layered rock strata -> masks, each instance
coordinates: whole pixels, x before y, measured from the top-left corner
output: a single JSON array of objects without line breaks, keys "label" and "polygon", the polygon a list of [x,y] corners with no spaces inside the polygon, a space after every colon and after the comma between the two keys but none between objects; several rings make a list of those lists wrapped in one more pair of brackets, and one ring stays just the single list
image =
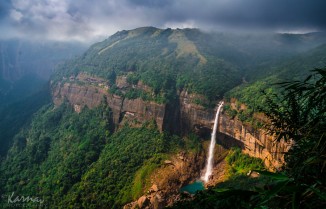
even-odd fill
[{"label": "layered rock strata", "polygon": [[[215,114],[215,110],[211,109],[206,109],[201,106],[194,103],[194,99],[200,99],[199,95],[190,94],[183,90],[177,94],[179,99],[169,104],[159,104],[152,101],[144,101],[140,98],[134,99],[129,99],[110,93],[108,85],[105,81],[99,78],[82,75],[79,75],[75,78],[69,78],[69,82],[59,83],[53,86],[52,91],[54,105],[60,105],[65,99],[74,107],[76,112],[81,111],[83,107],[93,108],[104,102],[112,109],[112,120],[117,127],[125,121],[129,121],[140,124],[147,121],[151,120],[155,121],[160,131],[164,130],[178,134],[185,135],[191,132],[196,133],[203,138],[209,138]],[[262,158],[266,165],[272,170],[278,169],[284,161],[283,156],[292,144],[283,142],[276,142],[274,137],[270,135],[263,130],[253,128],[236,119],[232,119],[222,112],[218,128],[218,132],[217,142],[227,148],[234,146],[238,146],[242,148],[244,152],[252,156]],[[122,90],[131,86],[123,78],[119,78],[117,84]],[[150,88],[139,82],[138,85],[132,86],[132,88],[138,88],[149,92]]]}]

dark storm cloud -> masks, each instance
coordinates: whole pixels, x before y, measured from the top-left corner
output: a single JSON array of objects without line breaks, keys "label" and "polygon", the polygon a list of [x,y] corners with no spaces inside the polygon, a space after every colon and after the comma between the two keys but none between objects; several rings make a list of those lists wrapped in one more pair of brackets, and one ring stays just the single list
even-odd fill
[{"label": "dark storm cloud", "polygon": [[236,0],[204,1],[194,1],[190,2],[185,0],[183,3],[176,4],[172,9],[172,11],[166,11],[166,17],[168,20],[181,21],[192,20],[199,25],[221,28],[246,29],[246,28],[259,30],[292,29],[299,29],[303,28],[320,29],[324,30],[326,27],[326,12],[324,12],[324,8],[326,8],[326,1],[320,0],[286,0]]},{"label": "dark storm cloud", "polygon": [[196,27],[206,29],[229,30],[298,31],[326,30],[326,12],[323,11],[326,6],[326,1],[322,0],[200,0],[92,0],[10,0],[5,0],[0,3],[1,31],[0,37],[25,37],[38,39],[77,40],[87,40],[91,41],[95,38],[109,35],[119,30],[145,26],[168,27]]},{"label": "dark storm cloud", "polygon": [[249,0],[224,8],[224,11],[220,13],[215,13],[212,19],[214,21],[220,21],[227,25],[239,26],[268,29],[271,28],[293,28],[310,27],[324,29],[326,21],[326,13],[323,11],[326,5],[326,1],[289,0],[288,1],[278,0],[268,1]]}]

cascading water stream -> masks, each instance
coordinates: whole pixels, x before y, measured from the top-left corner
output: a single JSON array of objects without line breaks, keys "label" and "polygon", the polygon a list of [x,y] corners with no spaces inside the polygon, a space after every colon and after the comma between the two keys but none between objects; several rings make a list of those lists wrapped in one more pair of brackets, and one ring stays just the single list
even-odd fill
[{"label": "cascading water stream", "polygon": [[200,178],[205,182],[207,182],[208,181],[210,176],[212,173],[213,166],[213,162],[214,150],[216,142],[216,135],[218,124],[219,114],[221,109],[223,105],[223,102],[221,102],[217,110],[214,123],[213,131],[211,135],[211,140],[209,149],[207,162],[205,174]]}]

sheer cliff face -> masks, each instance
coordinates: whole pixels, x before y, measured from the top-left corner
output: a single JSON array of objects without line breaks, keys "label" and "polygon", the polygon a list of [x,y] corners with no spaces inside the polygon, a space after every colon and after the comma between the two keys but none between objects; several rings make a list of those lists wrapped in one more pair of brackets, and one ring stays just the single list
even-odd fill
[{"label": "sheer cliff face", "polygon": [[277,142],[275,137],[271,136],[265,131],[261,129],[255,129],[249,126],[244,125],[242,122],[236,119],[232,119],[225,114],[221,114],[220,118],[219,129],[219,134],[217,137],[217,142],[227,148],[234,146],[240,146],[244,152],[254,157],[261,158],[264,162],[267,167],[271,170],[276,170],[280,168],[284,162],[284,153],[287,152],[291,145],[291,143],[287,143],[283,141]]},{"label": "sheer cliff face", "polygon": [[[134,99],[129,99],[113,94],[109,93],[107,84],[99,78],[90,76],[85,79],[83,75],[79,75],[75,78],[71,78],[63,83],[59,83],[53,86],[52,91],[53,101],[56,106],[60,105],[66,99],[74,108],[76,112],[81,112],[83,107],[93,108],[105,101],[112,110],[113,115],[112,115],[115,125],[118,125],[125,121],[137,121],[141,123],[150,120],[155,120],[160,130],[167,130],[176,133],[186,134],[190,132],[194,132],[200,135],[209,133],[213,123],[214,118],[214,110],[206,110],[202,107],[191,102],[194,96],[184,91],[179,93],[179,100],[174,102],[173,104],[159,104],[152,101],[144,101],[140,98]],[[120,82],[124,79],[117,79],[117,86],[123,88],[130,84]],[[135,88],[146,89],[149,88],[140,83]]]},{"label": "sheer cliff face", "polygon": [[[159,104],[152,101],[144,101],[140,98],[134,99],[129,99],[109,93],[109,88],[106,82],[99,78],[82,75],[80,75],[75,78],[66,78],[64,83],[55,84],[52,89],[53,101],[55,105],[60,105],[65,99],[73,106],[76,112],[80,112],[85,106],[92,108],[97,106],[104,102],[108,104],[112,111],[112,120],[117,128],[126,121],[131,124],[136,126],[149,120],[155,120],[160,131],[165,130],[170,132],[184,135],[192,131],[205,138],[209,137],[214,120],[215,110],[211,109],[208,110],[192,102],[197,95],[189,94],[185,91],[179,92],[178,95],[179,99],[172,104]],[[273,137],[262,130],[256,130],[249,126],[245,126],[238,120],[230,119],[226,114],[222,113],[220,117],[219,129],[219,134],[217,138],[218,143],[227,148],[234,146],[240,146],[244,151],[252,156],[261,158],[270,169],[277,169],[283,164],[283,153],[289,149],[290,145],[284,142],[275,142]],[[118,79],[118,85],[122,90],[129,84]],[[149,88],[140,83],[132,88],[147,89]]]},{"label": "sheer cliff face", "polygon": [[[160,131],[162,130],[165,113],[166,105],[157,103],[150,101],[144,101],[139,98],[131,100],[114,94],[109,93],[109,88],[107,84],[103,79],[79,74],[76,78],[74,77],[67,79],[66,78],[64,83],[59,83],[53,86],[52,90],[53,100],[54,104],[58,106],[66,99],[74,108],[76,112],[80,112],[86,106],[89,108],[94,108],[104,102],[108,104],[112,111],[112,118],[114,123],[117,127],[126,121],[132,122],[135,125],[151,120],[155,120]],[[122,83],[118,79],[117,86],[122,88],[128,85],[126,82]],[[146,88],[141,83],[135,88]]]},{"label": "sheer cliff face", "polygon": [[81,85],[70,83],[66,83],[62,86],[58,85],[54,87],[52,92],[53,96],[53,101],[55,105],[60,105],[65,99],[69,101],[70,104],[72,104],[76,112],[82,111],[82,108],[86,106],[89,108],[93,108],[99,105],[103,102],[106,102],[112,111],[112,119],[116,126],[117,126],[125,121],[136,121],[140,123],[145,122],[149,120],[155,120],[160,130],[162,131],[164,115],[165,115],[165,105],[152,102],[148,101],[144,101],[140,99],[129,100],[113,94],[108,93],[108,91],[100,87],[88,85]]},{"label": "sheer cliff face", "polygon": [[193,101],[199,96],[192,94],[188,94],[188,92],[184,91],[182,91],[179,96],[180,110],[180,116],[181,132],[184,134],[191,132],[194,132],[201,136],[210,135],[211,130],[209,130],[213,127],[214,121],[215,111],[211,109],[206,109],[199,105],[196,104],[195,105]]}]

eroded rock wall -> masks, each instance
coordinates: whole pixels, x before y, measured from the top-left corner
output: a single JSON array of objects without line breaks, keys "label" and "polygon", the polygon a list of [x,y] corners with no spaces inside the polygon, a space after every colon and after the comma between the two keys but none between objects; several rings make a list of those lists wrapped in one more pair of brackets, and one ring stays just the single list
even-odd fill
[{"label": "eroded rock wall", "polygon": [[[134,99],[127,99],[117,95],[109,93],[107,86],[103,81],[97,78],[83,78],[82,81],[89,81],[92,83],[65,82],[64,84],[58,84],[53,87],[52,91],[54,104],[59,105],[65,100],[69,101],[78,113],[85,106],[92,108],[99,106],[102,102],[106,102],[112,111],[112,119],[117,127],[127,121],[131,122],[135,121],[140,124],[149,120],[155,120],[160,131],[165,130],[174,133],[184,135],[193,132],[209,140],[216,110],[210,109],[206,109],[201,106],[194,103],[193,101],[201,97],[193,94],[189,94],[185,91],[179,92],[179,99],[170,104],[159,104],[152,101],[144,101],[140,98]],[[280,168],[284,161],[283,157],[285,152],[289,149],[290,144],[283,141],[277,143],[274,137],[269,135],[265,131],[255,129],[247,125],[236,119],[232,119],[222,112],[219,122],[217,142],[227,148],[234,146],[241,147],[244,152],[254,157],[261,158],[271,170]],[[121,84],[122,80],[118,85],[127,86],[126,81]],[[145,88],[142,84],[135,88]]]},{"label": "eroded rock wall", "polygon": [[181,132],[182,134],[186,134],[191,132],[195,132],[199,135],[204,135],[211,132],[211,130],[210,130],[213,126],[215,114],[214,110],[210,109],[206,109],[201,106],[194,103],[193,101],[197,95],[189,94],[185,91],[181,91],[179,97],[180,107],[180,126]]},{"label": "eroded rock wall", "polygon": [[220,117],[219,128],[218,142],[228,148],[235,146],[241,147],[244,152],[254,157],[261,158],[269,169],[275,170],[280,168],[284,162],[284,153],[287,152],[291,145],[291,143],[287,143],[283,141],[277,142],[275,137],[270,135],[265,131],[261,129],[255,129],[247,125],[245,125],[240,121],[236,119],[232,119],[227,115],[222,113]]},{"label": "eroded rock wall", "polygon": [[76,83],[66,83],[62,84],[58,84],[52,89],[53,101],[56,106],[60,105],[62,103],[66,100],[73,106],[76,112],[80,112],[83,107],[93,108],[100,105],[102,102],[106,102],[112,111],[113,117],[113,122],[118,125],[125,121],[133,121],[135,120],[141,123],[151,120],[155,120],[160,131],[162,131],[164,115],[165,115],[165,105],[149,101],[144,101],[140,99],[135,99],[131,100],[109,93],[107,89],[98,86],[92,85],[80,85]]}]

